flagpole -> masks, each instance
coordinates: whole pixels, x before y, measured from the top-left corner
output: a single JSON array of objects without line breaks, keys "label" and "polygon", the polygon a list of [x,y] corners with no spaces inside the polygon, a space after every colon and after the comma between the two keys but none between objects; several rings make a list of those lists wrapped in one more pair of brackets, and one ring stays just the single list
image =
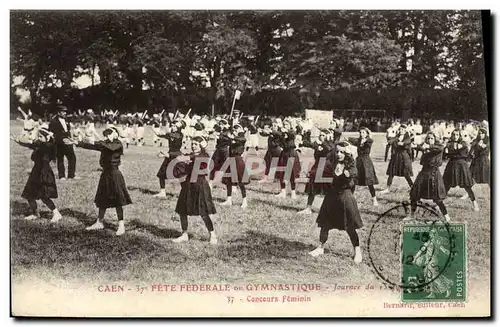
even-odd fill
[{"label": "flagpole", "polygon": [[235,104],[236,98],[236,93],[235,91],[235,96],[233,97],[233,101],[230,115],[230,119],[232,119],[233,112]]}]

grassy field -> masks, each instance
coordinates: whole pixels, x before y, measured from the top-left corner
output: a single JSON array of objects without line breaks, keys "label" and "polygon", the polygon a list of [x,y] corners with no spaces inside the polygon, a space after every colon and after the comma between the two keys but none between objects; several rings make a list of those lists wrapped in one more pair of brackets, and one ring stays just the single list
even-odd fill
[{"label": "grassy field", "polygon": [[[279,190],[279,184],[250,184],[248,194],[249,207],[243,213],[239,207],[242,199],[238,191],[233,193],[233,208],[216,206],[218,211],[213,220],[220,244],[212,247],[208,242],[209,236],[200,217],[190,217],[190,243],[174,244],[169,240],[180,235],[180,222],[174,210],[180,186],[167,184],[167,199],[157,199],[152,197],[159,189],[156,173],[162,161],[156,154],[159,150],[151,146],[140,147],[130,146],[122,158],[122,170],[134,204],[125,207],[126,234],[120,237],[115,236],[117,224],[114,209],[106,213],[105,231],[85,231],[85,227],[95,222],[97,212],[93,201],[99,177],[98,152],[76,149],[77,173],[83,180],[58,182],[59,198],[55,201],[65,219],[56,224],[49,223],[51,212],[40,203],[43,218],[35,221],[22,220],[28,212],[27,202],[20,197],[31,166],[30,151],[12,142],[10,156],[11,254],[12,283],[20,283],[34,278],[46,284],[74,283],[90,285],[123,282],[168,282],[289,283],[302,282],[328,284],[380,284],[368,263],[366,250],[363,252],[365,259],[359,266],[352,261],[352,247],[345,232],[331,231],[325,255],[318,258],[309,257],[308,253],[318,244],[318,230],[315,223],[316,215],[299,216],[295,213],[306,206],[306,197],[303,193],[304,185],[299,186],[298,200],[272,198]],[[473,213],[471,201],[458,199],[465,191],[451,190],[446,202],[452,221],[468,223],[469,282],[477,292],[488,288],[490,269],[490,191],[487,185],[476,185],[474,188],[481,210]],[[403,200],[408,200],[408,186],[403,178],[395,178],[392,193],[379,196],[380,207],[373,208],[367,188],[358,188],[356,194],[364,225],[359,231],[361,245],[365,250],[369,230],[379,215]],[[385,187],[387,163],[383,162],[384,136],[376,136],[372,155],[380,182],[377,191]],[[217,204],[225,200],[225,189],[219,185],[212,191]],[[11,123],[11,133],[20,132],[19,123]],[[414,179],[420,168],[419,162],[414,162]]]}]

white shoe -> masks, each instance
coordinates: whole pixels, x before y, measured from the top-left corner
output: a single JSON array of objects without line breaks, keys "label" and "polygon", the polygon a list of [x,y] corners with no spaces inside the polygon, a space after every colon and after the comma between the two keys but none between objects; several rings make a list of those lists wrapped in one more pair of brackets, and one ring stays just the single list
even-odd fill
[{"label": "white shoe", "polygon": [[218,241],[215,233],[213,232],[211,232],[210,235],[210,244],[215,245],[219,242]]},{"label": "white shoe", "polygon": [[119,221],[119,226],[116,232],[116,235],[119,236],[124,234],[125,232],[124,221],[122,220],[123,221]]},{"label": "white shoe", "polygon": [[388,188],[387,188],[383,190],[379,193],[382,194],[386,194],[390,193],[390,189]]},{"label": "white shoe", "polygon": [[310,255],[314,257],[318,257],[319,255],[323,255],[324,253],[324,248],[321,248],[319,247],[314,250],[308,253],[310,254]]},{"label": "white shoe", "polygon": [[293,189],[293,191],[291,191],[291,199],[296,199],[297,197],[296,193]]},{"label": "white shoe", "polygon": [[58,210],[56,210],[58,209],[54,210],[53,216],[50,222],[54,223],[60,221],[62,218],[62,216]]},{"label": "white shoe", "polygon": [[66,179],[67,178],[63,177],[59,179],[61,181],[65,181]]},{"label": "white shoe", "polygon": [[70,180],[81,180],[82,178],[78,176],[75,176],[71,178],[67,178]]},{"label": "white shoe", "polygon": [[445,217],[446,222],[450,222],[451,220],[448,214],[447,214],[443,217]]},{"label": "white shoe", "polygon": [[159,198],[166,198],[166,192],[163,190],[161,191],[157,194],[156,194],[152,197]]},{"label": "white shoe", "polygon": [[461,197],[460,198],[461,200],[465,200],[469,198],[469,196],[470,195],[466,194]]},{"label": "white shoe", "polygon": [[172,242],[177,243],[186,242],[190,239],[189,238],[187,233],[183,233],[180,237],[173,239]]},{"label": "white shoe", "polygon": [[38,216],[33,214],[28,216],[27,216],[23,219],[28,220],[35,220],[41,217]]},{"label": "white shoe", "polygon": [[104,226],[102,222],[98,221],[97,220],[94,224],[86,228],[86,230],[100,230],[104,229]]},{"label": "white shoe", "polygon": [[475,200],[473,203],[474,208],[472,209],[476,212],[480,211],[480,209],[477,202]]},{"label": "white shoe", "polygon": [[299,215],[308,215],[312,214],[312,211],[310,207],[306,207],[308,208],[302,210],[297,213]]},{"label": "white shoe", "polygon": [[241,206],[242,210],[243,209],[247,208],[248,206],[246,198],[245,200],[244,198]]},{"label": "white shoe", "polygon": [[267,178],[265,177],[261,179],[256,183],[263,183],[267,182]]},{"label": "white shoe", "polygon": [[403,221],[412,221],[413,219],[413,217],[412,216],[408,216],[404,218],[403,217]]},{"label": "white shoe", "polygon": [[378,207],[379,205],[379,204],[377,200],[377,198],[373,198],[373,206]]},{"label": "white shoe", "polygon": [[355,252],[354,261],[357,265],[358,264],[362,262],[362,254],[361,250],[359,246],[358,246],[356,247],[355,248]]},{"label": "white shoe", "polygon": [[284,190],[279,193],[280,194],[275,195],[275,197],[280,198],[285,198],[286,196],[286,191]]},{"label": "white shoe", "polygon": [[221,203],[220,205],[223,206],[232,206],[232,200],[228,199],[227,200]]}]

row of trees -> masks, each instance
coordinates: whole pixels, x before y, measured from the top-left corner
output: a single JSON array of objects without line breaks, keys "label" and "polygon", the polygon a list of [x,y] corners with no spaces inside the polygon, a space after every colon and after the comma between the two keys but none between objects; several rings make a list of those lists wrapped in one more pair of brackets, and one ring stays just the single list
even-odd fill
[{"label": "row of trees", "polygon": [[[274,94],[288,94],[291,106],[282,110],[296,111],[335,103],[325,101],[325,94],[370,94],[374,97],[397,93],[407,96],[401,105],[411,109],[415,104],[416,95],[423,90],[448,89],[480,99],[480,107],[470,110],[486,112],[485,80],[480,12],[465,11],[166,11],[11,11],[11,79],[22,76],[19,86],[30,91],[30,107],[36,110],[46,102],[63,101],[77,107],[97,107],[131,110],[161,107],[173,109],[188,107],[206,111],[213,107],[218,112],[228,112],[235,89],[243,90],[247,103],[245,109],[252,110],[248,102]],[[75,89],[71,82],[83,74],[92,76],[92,85],[86,90]],[[272,99],[259,106],[268,111]],[[386,95],[386,101],[373,100],[387,106],[390,102]],[[94,82],[94,76],[99,76],[99,83]]]}]

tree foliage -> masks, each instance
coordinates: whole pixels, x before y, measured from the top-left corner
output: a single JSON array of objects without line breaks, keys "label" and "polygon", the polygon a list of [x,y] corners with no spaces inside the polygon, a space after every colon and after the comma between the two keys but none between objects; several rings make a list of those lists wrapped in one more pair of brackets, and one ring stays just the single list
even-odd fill
[{"label": "tree foliage", "polygon": [[[11,79],[22,76],[19,87],[29,90],[34,110],[44,102],[67,101],[87,92],[75,92],[74,79],[83,75],[92,76],[92,88],[100,92],[94,104],[120,109],[141,110],[145,107],[164,107],[215,106],[218,112],[228,111],[235,89],[242,90],[249,99],[261,92],[262,105],[273,102],[268,97],[290,95],[290,110],[297,110],[295,104],[298,99],[301,108],[316,106],[326,101],[323,97],[327,92],[387,94],[386,90],[405,89],[416,94],[418,89],[447,89],[479,95],[486,99],[480,12],[469,11],[170,11],[11,11]],[[412,107],[416,95],[408,97],[405,106]],[[292,90],[287,93],[272,91],[279,89]],[[82,101],[88,106],[93,101]]]}]

